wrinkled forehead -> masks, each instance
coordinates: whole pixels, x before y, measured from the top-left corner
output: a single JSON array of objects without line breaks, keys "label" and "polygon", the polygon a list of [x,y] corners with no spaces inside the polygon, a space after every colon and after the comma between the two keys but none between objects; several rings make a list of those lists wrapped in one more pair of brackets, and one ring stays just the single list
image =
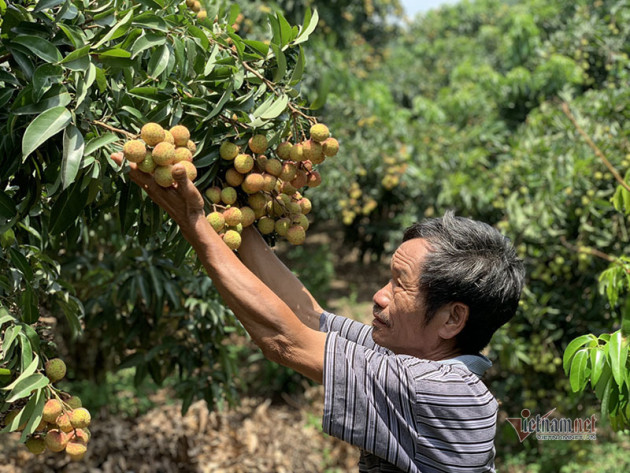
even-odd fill
[{"label": "wrinkled forehead", "polygon": [[429,250],[428,242],[424,239],[420,238],[416,238],[405,241],[401,244],[392,256],[391,265],[392,271],[418,274]]}]

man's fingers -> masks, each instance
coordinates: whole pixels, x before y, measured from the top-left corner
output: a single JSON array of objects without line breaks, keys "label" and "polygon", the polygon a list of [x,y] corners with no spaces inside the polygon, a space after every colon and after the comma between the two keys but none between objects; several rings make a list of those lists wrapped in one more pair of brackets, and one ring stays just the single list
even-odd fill
[{"label": "man's fingers", "polygon": [[190,209],[198,210],[203,209],[204,205],[203,197],[201,195],[198,190],[187,176],[186,169],[182,164],[175,164],[172,170],[172,174],[177,186],[178,191],[188,204]]}]

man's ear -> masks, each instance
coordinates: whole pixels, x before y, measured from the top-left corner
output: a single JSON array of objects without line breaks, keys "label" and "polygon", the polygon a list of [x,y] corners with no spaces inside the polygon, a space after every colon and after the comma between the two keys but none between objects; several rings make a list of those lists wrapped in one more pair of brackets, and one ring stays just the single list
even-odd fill
[{"label": "man's ear", "polygon": [[439,336],[444,339],[452,339],[459,333],[462,331],[468,320],[469,314],[469,308],[466,304],[459,302],[448,303],[444,308],[447,312],[446,322],[439,328]]}]

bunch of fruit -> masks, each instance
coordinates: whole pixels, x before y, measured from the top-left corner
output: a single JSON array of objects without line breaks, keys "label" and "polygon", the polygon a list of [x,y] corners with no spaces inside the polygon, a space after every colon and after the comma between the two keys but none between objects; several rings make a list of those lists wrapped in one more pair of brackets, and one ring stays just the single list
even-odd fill
[{"label": "bunch of fruit", "polygon": [[207,13],[200,1],[196,0],[186,0],[186,6],[194,12],[196,13],[198,19],[201,20],[205,20],[207,17]]},{"label": "bunch of fruit", "polygon": [[[42,419],[32,435],[26,440],[25,445],[32,454],[40,454],[47,450],[54,452],[66,452],[72,460],[78,461],[84,457],[91,434],[88,429],[91,419],[90,411],[82,407],[81,399],[75,397],[51,387],[52,398],[48,399],[43,408]],[[45,373],[52,384],[64,378],[66,371],[66,366],[62,359],[56,358],[48,361],[45,365]],[[3,424],[9,426],[19,414],[19,410],[13,410],[6,415]],[[14,430],[21,431],[26,427],[26,421]]]},{"label": "bunch of fruit", "polygon": [[311,210],[311,201],[302,195],[301,190],[318,186],[321,182],[321,175],[313,168],[329,157],[335,156],[339,149],[339,142],[330,135],[329,129],[323,124],[315,124],[310,129],[310,139],[292,143],[288,141],[282,142],[274,149],[269,149],[266,136],[259,134],[252,136],[247,143],[249,152],[229,140],[221,144],[219,152],[222,159],[232,165],[223,169],[223,176],[216,185],[209,188],[204,192],[212,208],[207,218],[212,227],[220,234],[231,249],[238,249],[241,243],[241,232],[243,228],[255,223],[263,235],[275,234],[288,240],[291,244],[298,245],[304,242],[309,223],[307,215]]},{"label": "bunch of fruit", "polygon": [[196,147],[195,143],[190,139],[190,132],[185,126],[177,125],[168,130],[156,123],[146,123],[141,130],[141,139],[128,140],[123,147],[123,154],[126,159],[137,164],[138,169],[146,173],[152,174],[156,182],[163,187],[170,187],[174,182],[172,171],[173,165],[180,162],[185,166],[189,179],[194,180],[197,176],[197,170],[192,162]]}]

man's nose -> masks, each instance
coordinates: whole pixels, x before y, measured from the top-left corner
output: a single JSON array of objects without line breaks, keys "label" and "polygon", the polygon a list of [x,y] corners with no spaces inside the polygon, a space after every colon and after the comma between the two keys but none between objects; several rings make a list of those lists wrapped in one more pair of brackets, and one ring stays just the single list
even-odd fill
[{"label": "man's nose", "polygon": [[388,283],[375,293],[373,297],[373,302],[377,305],[382,308],[386,308],[389,304],[391,299],[391,285],[392,284]]}]

